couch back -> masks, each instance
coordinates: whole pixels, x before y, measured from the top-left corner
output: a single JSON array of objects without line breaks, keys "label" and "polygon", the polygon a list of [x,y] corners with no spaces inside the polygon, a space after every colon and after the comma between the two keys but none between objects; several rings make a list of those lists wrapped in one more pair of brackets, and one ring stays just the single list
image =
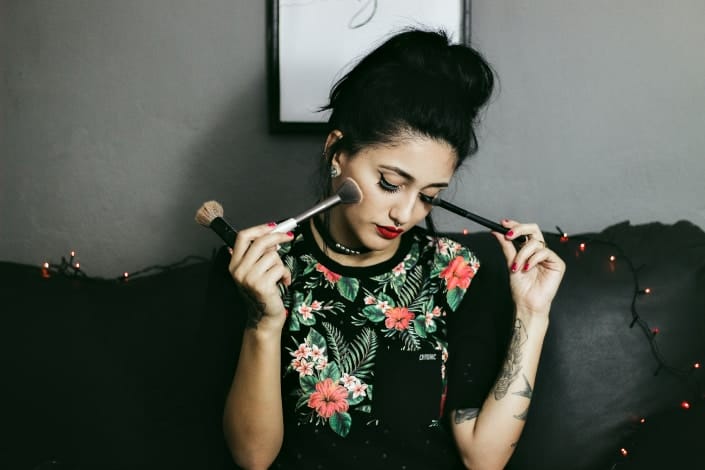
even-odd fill
[{"label": "couch back", "polygon": [[[216,351],[217,323],[203,317],[210,262],[202,262],[123,282],[90,280],[55,275],[45,280],[39,268],[0,262],[1,336],[4,378],[3,423],[11,437],[0,454],[0,467],[17,469],[54,468],[225,468],[226,456],[213,456],[213,448],[223,448],[219,437],[203,427],[199,401],[209,385],[198,371],[211,366],[203,350]],[[670,225],[621,223],[598,233],[569,236],[568,241],[547,233],[547,242],[567,263],[566,276],[554,303],[526,429],[508,468],[540,470],[635,468],[705,468],[705,461],[698,450],[705,427],[705,373],[692,364],[705,361],[705,232],[686,221]],[[450,234],[479,253],[485,269],[495,270],[498,284],[506,281],[506,266],[496,243],[488,233]],[[652,294],[640,293],[648,286]]]}]

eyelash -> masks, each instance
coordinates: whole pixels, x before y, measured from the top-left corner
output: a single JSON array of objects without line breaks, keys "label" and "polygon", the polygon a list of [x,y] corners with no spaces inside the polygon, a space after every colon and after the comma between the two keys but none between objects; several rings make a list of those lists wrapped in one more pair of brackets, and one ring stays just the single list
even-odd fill
[{"label": "eyelash", "polygon": [[391,193],[395,193],[399,191],[401,188],[401,186],[395,185],[390,183],[384,178],[383,174],[380,173],[380,179],[378,183],[378,184],[383,190]]},{"label": "eyelash", "polygon": [[[385,179],[383,174],[380,173],[380,179],[378,183],[381,189],[387,192],[391,193],[395,193],[401,190],[401,186],[392,184]],[[439,196],[431,196],[421,193],[420,192],[419,197],[422,202],[426,204],[433,204]]]}]

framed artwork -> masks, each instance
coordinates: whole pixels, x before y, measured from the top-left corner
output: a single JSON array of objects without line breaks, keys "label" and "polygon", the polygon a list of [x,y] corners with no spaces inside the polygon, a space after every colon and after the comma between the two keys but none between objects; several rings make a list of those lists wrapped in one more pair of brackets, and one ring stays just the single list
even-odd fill
[{"label": "framed artwork", "polygon": [[268,0],[267,25],[269,119],[270,132],[324,132],[329,113],[319,111],[327,102],[330,89],[358,59],[395,32],[410,26],[446,30],[454,42],[469,43],[471,23],[471,0]]}]

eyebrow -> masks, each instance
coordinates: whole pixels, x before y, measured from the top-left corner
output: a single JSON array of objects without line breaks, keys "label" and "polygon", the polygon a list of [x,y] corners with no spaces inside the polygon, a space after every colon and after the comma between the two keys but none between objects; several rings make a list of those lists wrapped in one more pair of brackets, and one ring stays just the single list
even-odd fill
[{"label": "eyebrow", "polygon": [[[394,166],[380,165],[381,168],[396,172],[398,174],[408,180],[412,182],[417,181],[413,176],[402,169]],[[433,183],[425,186],[425,187],[444,188],[448,188],[448,183],[441,182],[439,183]]]}]

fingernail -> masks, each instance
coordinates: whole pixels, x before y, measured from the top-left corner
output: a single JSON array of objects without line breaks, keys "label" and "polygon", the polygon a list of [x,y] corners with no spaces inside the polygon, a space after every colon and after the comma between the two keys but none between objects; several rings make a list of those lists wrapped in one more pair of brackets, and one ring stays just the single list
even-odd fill
[{"label": "fingernail", "polygon": [[231,256],[233,253],[233,249],[229,247],[228,246],[228,250]]},{"label": "fingernail", "polygon": [[517,264],[515,263],[513,263],[510,268],[512,272],[516,272],[517,268]]},{"label": "fingernail", "polygon": [[503,219],[502,220],[503,223],[508,223],[509,221],[510,220],[505,218]]},{"label": "fingernail", "polygon": [[293,238],[294,237],[294,233],[292,231],[288,231],[286,234],[289,238]]},{"label": "fingernail", "polygon": [[529,263],[526,263],[524,266],[524,271],[528,271],[530,267]]},{"label": "fingernail", "polygon": [[277,224],[274,222],[270,222],[266,224],[268,225],[267,226],[271,228],[276,227]]},{"label": "fingernail", "polygon": [[509,230],[506,234],[507,237],[512,237],[514,234],[515,233],[511,230]]}]

